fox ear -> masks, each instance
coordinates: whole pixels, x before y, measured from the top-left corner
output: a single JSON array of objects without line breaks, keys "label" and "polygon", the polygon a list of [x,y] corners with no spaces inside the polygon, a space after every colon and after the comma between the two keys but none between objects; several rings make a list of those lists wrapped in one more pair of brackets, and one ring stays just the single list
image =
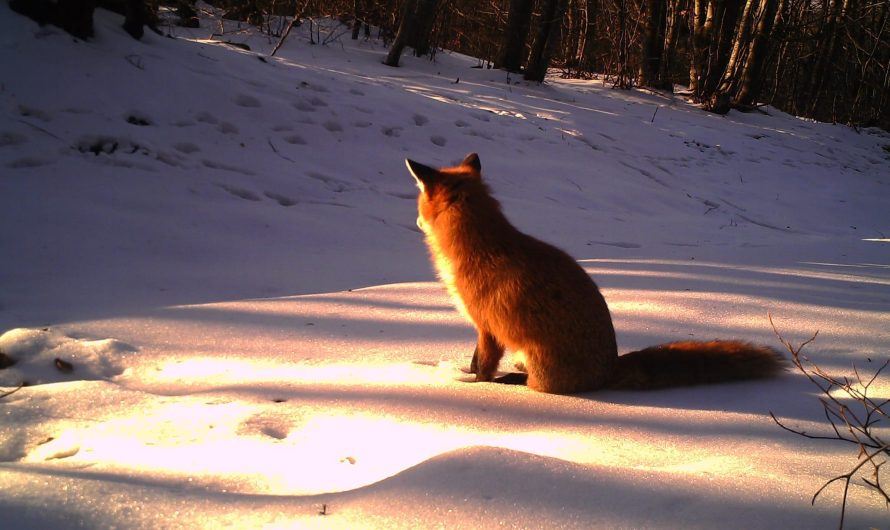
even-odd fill
[{"label": "fox ear", "polygon": [[466,156],[466,158],[462,161],[461,165],[472,169],[476,171],[481,171],[481,163],[479,157],[477,153],[473,152]]},{"label": "fox ear", "polygon": [[405,162],[409,171],[415,179],[418,187],[423,193],[438,180],[439,172],[435,169],[406,158]]}]

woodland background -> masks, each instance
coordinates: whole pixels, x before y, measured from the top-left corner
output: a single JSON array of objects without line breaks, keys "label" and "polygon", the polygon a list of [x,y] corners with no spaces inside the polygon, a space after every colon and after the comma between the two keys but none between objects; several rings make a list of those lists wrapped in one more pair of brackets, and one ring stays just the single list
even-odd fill
[{"label": "woodland background", "polygon": [[[287,33],[290,16],[303,23],[316,17],[333,16],[344,22],[343,38],[381,38],[392,45],[385,63],[395,67],[407,46],[415,55],[435,57],[436,50],[452,50],[478,58],[480,67],[503,69],[540,82],[549,68],[555,68],[565,77],[598,78],[619,88],[644,87],[661,90],[688,90],[689,96],[709,111],[726,114],[730,109],[753,110],[768,104],[795,115],[859,127],[878,126],[890,131],[890,0],[275,0],[210,0],[209,4],[226,9],[225,17],[261,27],[273,38]],[[53,23],[84,39],[92,35],[92,12],[97,5],[127,14],[125,26],[136,39],[141,37],[144,25],[163,32],[163,24],[195,24],[197,8],[193,0],[158,2],[151,0],[10,0],[11,7],[44,23]],[[173,22],[159,17],[170,12]]]}]

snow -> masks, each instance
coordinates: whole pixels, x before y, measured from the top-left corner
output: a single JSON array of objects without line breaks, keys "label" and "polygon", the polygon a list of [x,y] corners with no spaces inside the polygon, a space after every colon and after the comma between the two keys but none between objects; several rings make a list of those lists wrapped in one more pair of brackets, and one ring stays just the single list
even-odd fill
[{"label": "snow", "polygon": [[[770,410],[790,425],[812,432],[826,429],[815,389],[797,372],[770,380],[652,392],[598,392],[576,396],[543,395],[521,387],[466,382],[474,336],[436,281],[415,223],[415,188],[403,159],[444,166],[478,151],[485,175],[515,225],[572,253],[601,286],[613,313],[621,352],[684,337],[746,339],[779,347],[767,317],[795,344],[820,334],[806,350],[821,366],[838,375],[874,371],[890,352],[890,208],[890,135],[803,120],[766,107],[766,113],[710,115],[672,95],[610,89],[597,81],[550,80],[543,86],[525,83],[457,54],[440,52],[433,61],[406,56],[397,70],[379,64],[386,51],[379,42],[338,39],[310,46],[305,26],[269,59],[275,41],[247,30],[231,38],[249,43],[249,51],[206,40],[211,30],[172,28],[176,39],[149,34],[139,43],[123,33],[118,16],[98,10],[96,39],[79,42],[52,27],[41,28],[9,11],[0,4],[0,258],[0,350],[18,362],[0,372],[3,392],[30,383],[0,401],[0,513],[9,528],[80,527],[98,528],[267,527],[827,528],[837,526],[842,488],[835,483],[811,506],[811,496],[825,481],[853,468],[857,448],[794,436],[772,423]],[[890,511],[858,480],[850,490],[848,527],[888,527]],[[877,398],[890,398],[886,376],[871,389]]]}]

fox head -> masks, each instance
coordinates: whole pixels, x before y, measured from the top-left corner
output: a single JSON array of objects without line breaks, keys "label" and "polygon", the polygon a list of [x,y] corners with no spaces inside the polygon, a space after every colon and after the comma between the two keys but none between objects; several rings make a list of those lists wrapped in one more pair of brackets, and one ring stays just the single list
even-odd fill
[{"label": "fox head", "polygon": [[477,153],[471,153],[458,166],[435,169],[406,158],[406,164],[420,191],[418,197],[418,211],[417,226],[426,234],[430,234],[434,222],[440,214],[475,190],[480,188],[485,189],[481,179],[481,164]]}]

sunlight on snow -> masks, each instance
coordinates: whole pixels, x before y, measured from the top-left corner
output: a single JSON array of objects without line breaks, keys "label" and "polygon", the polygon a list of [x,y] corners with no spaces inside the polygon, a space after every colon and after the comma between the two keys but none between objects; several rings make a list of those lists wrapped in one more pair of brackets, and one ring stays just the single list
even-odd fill
[{"label": "sunlight on snow", "polygon": [[583,464],[626,467],[642,470],[717,475],[745,474],[746,465],[737,457],[693,450],[686,446],[666,443],[655,451],[646,437],[627,436],[619,440],[557,430],[513,431],[449,425],[434,421],[428,423],[361,412],[319,413],[293,429],[276,429],[267,425],[255,431],[244,431],[244,420],[256,413],[256,405],[231,402],[218,404],[170,405],[149,423],[143,417],[114,420],[88,430],[68,431],[29,454],[28,462],[67,458],[66,462],[79,467],[87,463],[93,470],[173,478],[216,490],[256,494],[305,495],[352,490],[375,483],[450,451],[479,446],[496,447]]},{"label": "sunlight on snow", "polygon": [[286,381],[290,384],[304,383],[317,385],[322,384],[408,384],[420,381],[424,384],[453,381],[453,374],[458,371],[450,363],[442,362],[437,365],[443,370],[432,370],[426,365],[408,363],[392,364],[365,364],[359,363],[311,365],[299,364],[286,365],[274,360],[224,359],[210,357],[190,359],[165,365],[159,369],[153,377],[158,383],[173,380],[200,380],[203,385],[245,385],[266,381]]}]

